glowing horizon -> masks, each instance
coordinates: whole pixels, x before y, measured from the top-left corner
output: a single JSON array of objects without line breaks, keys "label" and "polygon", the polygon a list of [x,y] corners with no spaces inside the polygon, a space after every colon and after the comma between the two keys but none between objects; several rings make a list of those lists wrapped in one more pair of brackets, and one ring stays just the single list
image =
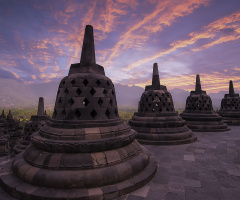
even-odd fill
[{"label": "glowing horizon", "polygon": [[229,80],[233,80],[235,91],[240,87],[240,60],[239,56],[240,36],[240,2],[236,0],[225,1],[221,0],[165,0],[161,1],[155,0],[106,0],[100,1],[96,0],[70,1],[59,0],[45,1],[26,0],[21,2],[10,0],[1,2],[0,13],[0,78],[13,79],[23,82],[27,84],[57,81],[67,75],[71,63],[78,63],[80,58],[84,27],[89,23],[94,27],[96,58],[97,62],[105,68],[106,75],[116,83],[144,87],[151,82],[153,63],[158,63],[161,83],[169,89],[178,88],[190,91],[194,89],[195,79],[196,74],[200,74],[202,86],[208,93],[228,90]]}]

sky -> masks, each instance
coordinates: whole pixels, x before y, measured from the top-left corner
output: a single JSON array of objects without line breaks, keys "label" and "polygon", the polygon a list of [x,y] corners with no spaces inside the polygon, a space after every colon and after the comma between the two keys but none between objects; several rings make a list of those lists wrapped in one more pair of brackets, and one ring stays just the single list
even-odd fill
[{"label": "sky", "polygon": [[130,86],[134,85],[142,87],[151,83],[153,63],[158,63],[161,84],[166,85],[168,89],[178,88],[186,90],[194,90],[196,74],[200,74],[202,86],[208,93],[228,90],[229,79],[233,81],[235,90],[240,90],[240,0],[20,0],[0,0],[0,79],[14,79],[27,84],[59,81],[68,74],[70,64],[80,62],[81,49],[85,26],[90,23],[94,29],[96,57],[97,64],[102,65],[105,69],[106,75],[116,83]]}]

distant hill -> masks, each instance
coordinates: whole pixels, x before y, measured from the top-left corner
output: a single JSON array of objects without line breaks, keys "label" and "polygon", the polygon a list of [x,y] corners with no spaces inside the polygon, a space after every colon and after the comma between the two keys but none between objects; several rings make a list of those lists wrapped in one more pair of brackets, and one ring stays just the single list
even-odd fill
[{"label": "distant hill", "polygon": [[[40,96],[44,97],[46,108],[53,108],[54,106],[57,91],[59,82],[55,82],[35,84],[30,84],[26,85],[22,83],[15,80],[5,79],[0,79],[0,107],[9,107],[9,108],[13,107],[17,108],[28,107],[36,107],[38,100]],[[119,107],[128,108],[137,108],[139,99],[140,99],[141,95],[144,91],[144,89],[140,87],[136,86],[131,86],[123,85],[116,83],[115,86],[117,101]],[[190,92],[181,89],[175,88],[169,91],[172,95],[174,103],[175,109],[181,108],[185,107],[186,100]],[[224,96],[227,91],[221,91],[217,93],[210,93],[213,103],[215,109],[220,106],[221,100]]]}]

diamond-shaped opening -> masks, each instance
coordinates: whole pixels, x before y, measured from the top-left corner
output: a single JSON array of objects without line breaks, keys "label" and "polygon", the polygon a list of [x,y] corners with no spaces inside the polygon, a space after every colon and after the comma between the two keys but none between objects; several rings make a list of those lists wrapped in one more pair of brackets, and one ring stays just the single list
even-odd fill
[{"label": "diamond-shaped opening", "polygon": [[155,110],[153,107],[152,111],[154,112]]},{"label": "diamond-shaped opening", "polygon": [[96,83],[99,87],[100,86],[101,82],[98,80],[97,79]]},{"label": "diamond-shaped opening", "polygon": [[91,115],[93,119],[95,119],[97,115],[97,112],[93,109],[91,113],[89,114]]},{"label": "diamond-shaped opening", "polygon": [[74,79],[71,81],[72,86],[73,85],[75,85],[75,83],[76,83]]},{"label": "diamond-shaped opening", "polygon": [[83,84],[86,86],[89,82],[85,79],[84,78]]},{"label": "diamond-shaped opening", "polygon": [[106,83],[108,87],[110,85],[111,84],[107,81]]},{"label": "diamond-shaped opening", "polygon": [[81,115],[80,111],[77,109],[76,109],[74,113],[74,115],[75,115],[77,119],[79,119]]},{"label": "diamond-shaped opening", "polygon": [[101,106],[103,102],[104,101],[100,98],[98,101],[98,104]]},{"label": "diamond-shaped opening", "polygon": [[149,103],[148,106],[151,107],[151,103]]},{"label": "diamond-shaped opening", "polygon": [[158,97],[157,93],[156,95],[155,93],[155,97]]},{"label": "diamond-shaped opening", "polygon": [[105,95],[106,96],[108,92],[107,91],[105,88],[103,91],[104,96]]},{"label": "diamond-shaped opening", "polygon": [[162,108],[161,109],[160,107],[159,112],[162,112]]},{"label": "diamond-shaped opening", "polygon": [[66,94],[68,94],[68,92],[69,92],[67,88],[64,90],[65,95]]},{"label": "diamond-shaped opening", "polygon": [[86,97],[83,101],[83,105],[86,107],[89,103],[88,99]]},{"label": "diamond-shaped opening", "polygon": [[110,111],[107,109],[105,113],[105,114],[109,120],[110,118]]},{"label": "diamond-shaped opening", "polygon": [[109,102],[110,104],[112,107],[113,102],[111,98]]},{"label": "diamond-shaped opening", "polygon": [[158,108],[159,104],[158,103],[155,104]]},{"label": "diamond-shaped opening", "polygon": [[66,115],[66,112],[64,108],[61,114],[63,115],[61,116],[64,116]]},{"label": "diamond-shaped opening", "polygon": [[63,80],[62,83],[63,86],[65,84],[65,80]]},{"label": "diamond-shaped opening", "polygon": [[72,98],[67,102],[70,104],[71,107],[74,103],[74,102]]},{"label": "diamond-shaped opening", "polygon": [[96,91],[93,87],[90,91],[90,92],[92,95],[93,96],[96,92]]},{"label": "diamond-shaped opening", "polygon": [[118,112],[116,108],[115,111],[116,112],[114,112],[117,117],[118,117]]},{"label": "diamond-shaped opening", "polygon": [[166,108],[167,111],[169,111],[169,108]]},{"label": "diamond-shaped opening", "polygon": [[148,111],[147,107],[146,109],[145,107],[145,111]]},{"label": "diamond-shaped opening", "polygon": [[79,88],[76,90],[76,94],[79,96],[82,92]]},{"label": "diamond-shaped opening", "polygon": [[113,89],[112,91],[112,95],[115,95],[115,93]]},{"label": "diamond-shaped opening", "polygon": [[62,103],[61,97],[60,99],[59,97],[58,103]]}]

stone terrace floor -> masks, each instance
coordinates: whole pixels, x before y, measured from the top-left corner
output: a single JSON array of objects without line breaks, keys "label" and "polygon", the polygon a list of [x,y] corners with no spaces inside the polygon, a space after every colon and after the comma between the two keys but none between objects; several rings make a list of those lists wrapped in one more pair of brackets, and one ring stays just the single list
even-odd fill
[{"label": "stone terrace floor", "polygon": [[[231,131],[223,132],[197,132],[198,139],[196,142],[189,144],[173,146],[158,146],[144,145],[153,155],[159,164],[159,169],[154,179],[148,184],[142,188],[130,194],[117,198],[117,200],[240,200],[240,127],[230,125]],[[13,200],[0,189],[0,199]],[[0,169],[7,162],[5,158],[0,158]]]}]

